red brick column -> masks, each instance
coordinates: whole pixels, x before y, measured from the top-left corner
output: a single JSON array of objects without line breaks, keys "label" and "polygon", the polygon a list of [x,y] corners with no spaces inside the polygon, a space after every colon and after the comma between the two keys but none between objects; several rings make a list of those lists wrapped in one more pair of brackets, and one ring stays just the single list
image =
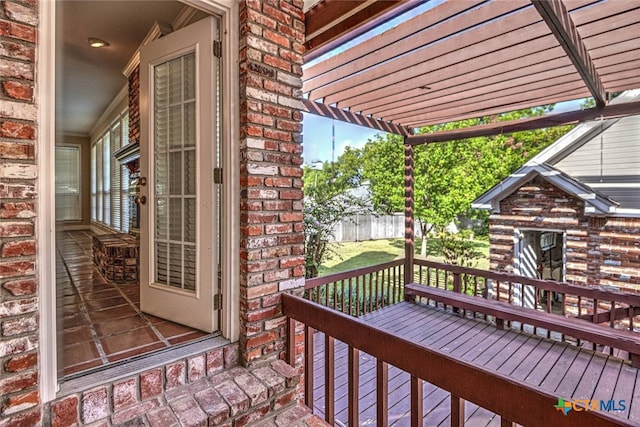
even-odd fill
[{"label": "red brick column", "polygon": [[38,329],[38,287],[36,277],[35,206],[37,169],[35,153],[36,123],[37,111],[34,98],[35,48],[37,20],[37,0],[20,2],[2,1],[0,8],[0,145],[0,372],[0,423],[4,425],[37,425],[41,418],[37,367]]},{"label": "red brick column", "polygon": [[140,91],[140,67],[138,64],[128,77],[128,96],[129,118],[129,143],[140,143],[140,103],[139,99]]},{"label": "red brick column", "polygon": [[304,43],[304,18],[302,0],[283,0],[279,2],[243,1],[240,6],[240,147],[241,153],[240,176],[241,201],[240,212],[241,229],[240,296],[241,331],[240,346],[242,362],[248,366],[284,357],[286,320],[281,313],[279,292],[304,286],[304,255],[301,133],[302,129],[302,104],[301,81]]}]

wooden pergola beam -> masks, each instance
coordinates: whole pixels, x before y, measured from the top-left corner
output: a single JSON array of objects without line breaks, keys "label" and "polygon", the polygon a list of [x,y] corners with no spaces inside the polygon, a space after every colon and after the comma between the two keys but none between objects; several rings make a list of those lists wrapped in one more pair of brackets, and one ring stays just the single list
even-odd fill
[{"label": "wooden pergola beam", "polygon": [[389,20],[419,5],[420,2],[408,0],[358,0],[354,1],[348,0],[322,0],[305,13],[305,24],[306,38],[304,59],[308,62]]},{"label": "wooden pergola beam", "polygon": [[559,42],[569,58],[576,68],[581,77],[594,98],[597,106],[601,107],[605,105],[607,100],[607,95],[599,75],[582,39],[579,34],[575,25],[564,4],[561,0],[531,0],[534,6]]},{"label": "wooden pergola beam", "polygon": [[339,120],[348,123],[366,127],[376,130],[403,136],[408,136],[412,134],[412,130],[408,128],[362,115],[353,113],[309,100],[303,100],[304,108],[306,112],[329,118]]},{"label": "wooden pergola beam", "polygon": [[477,137],[483,137],[544,128],[564,125],[602,118],[603,120],[623,117],[631,115],[640,114],[640,101],[635,102],[623,103],[588,109],[517,120],[498,122],[461,129],[425,134],[414,135],[406,137],[406,144],[417,145],[428,143],[442,142]]}]

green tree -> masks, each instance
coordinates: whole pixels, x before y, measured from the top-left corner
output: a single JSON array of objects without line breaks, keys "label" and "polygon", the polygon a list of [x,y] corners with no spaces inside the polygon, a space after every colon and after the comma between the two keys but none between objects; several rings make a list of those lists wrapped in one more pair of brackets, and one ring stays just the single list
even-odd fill
[{"label": "green tree", "polygon": [[336,225],[346,219],[352,218],[356,215],[372,212],[370,200],[353,196],[350,190],[358,187],[361,183],[360,150],[348,147],[335,163],[327,162],[304,167],[304,188],[305,256],[306,278],[317,277],[319,265],[336,255],[335,249],[336,243],[331,243]]},{"label": "green tree", "polygon": [[[474,199],[504,178],[571,128],[566,126],[497,136],[477,138],[416,146],[414,150],[414,210],[416,219],[422,235],[421,254],[426,256],[427,236],[434,231],[440,231],[461,216],[472,217],[471,203]],[[362,154],[362,179],[370,181],[374,207],[387,212],[404,210],[404,151],[403,138],[395,135],[378,136],[364,147]],[[462,128],[478,124],[542,115],[552,110],[552,106],[533,108],[502,115],[451,123],[420,129],[420,133],[433,132]]]}]

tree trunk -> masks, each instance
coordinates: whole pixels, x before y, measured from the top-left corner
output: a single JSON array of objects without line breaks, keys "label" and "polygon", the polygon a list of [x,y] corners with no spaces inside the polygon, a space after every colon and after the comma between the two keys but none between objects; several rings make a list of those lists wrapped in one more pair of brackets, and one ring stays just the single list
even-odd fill
[{"label": "tree trunk", "polygon": [[428,231],[428,224],[422,221],[420,221],[420,226],[422,237],[421,244],[421,248],[420,255],[424,257],[428,256],[427,255],[427,245],[428,239],[427,234],[429,233],[430,229]]}]

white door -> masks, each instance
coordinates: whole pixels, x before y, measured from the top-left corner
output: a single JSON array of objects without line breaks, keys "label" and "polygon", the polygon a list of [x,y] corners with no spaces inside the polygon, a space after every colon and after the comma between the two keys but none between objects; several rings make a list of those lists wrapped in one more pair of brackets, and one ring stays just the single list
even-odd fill
[{"label": "white door", "polygon": [[213,310],[217,275],[214,248],[214,229],[216,210],[214,206],[213,170],[215,151],[215,113],[217,59],[213,54],[213,42],[217,21],[213,18],[207,18],[165,36],[142,48],[140,61],[141,175],[147,182],[141,189],[141,198],[146,198],[140,209],[141,230],[140,261],[141,311],[208,332],[217,330],[217,313]]}]

